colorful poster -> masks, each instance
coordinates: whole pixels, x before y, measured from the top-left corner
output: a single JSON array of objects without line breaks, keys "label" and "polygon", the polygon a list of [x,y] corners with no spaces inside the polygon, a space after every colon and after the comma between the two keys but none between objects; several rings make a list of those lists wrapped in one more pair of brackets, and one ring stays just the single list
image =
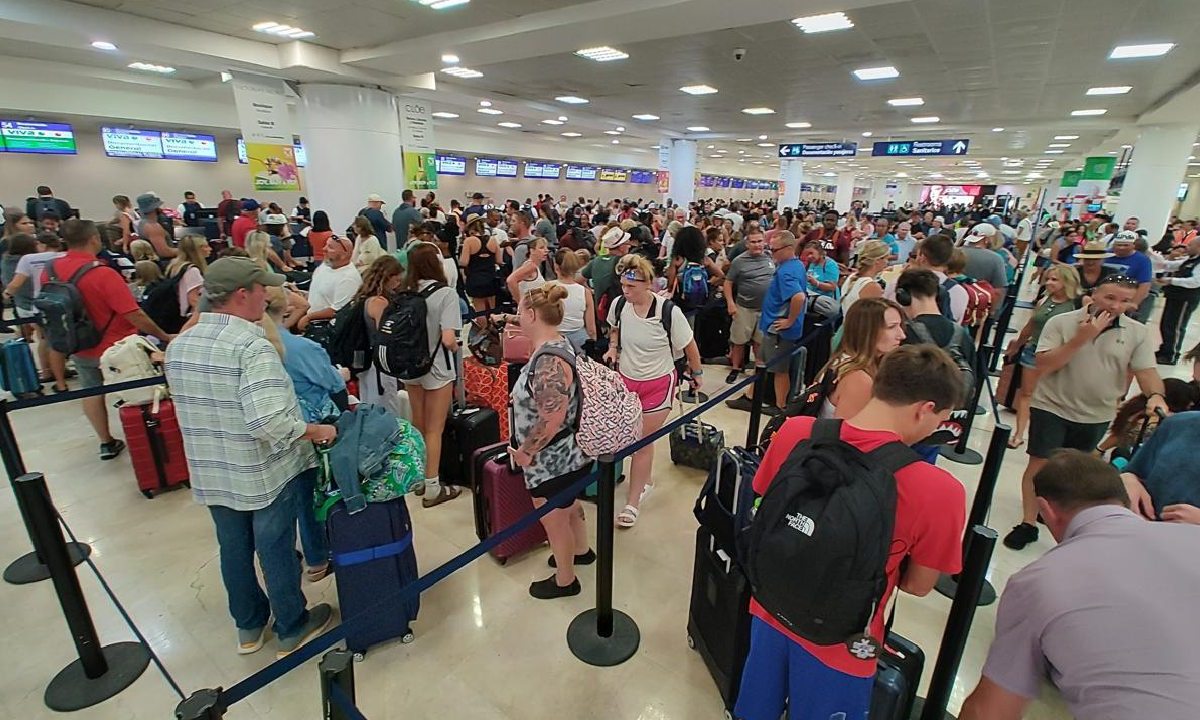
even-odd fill
[{"label": "colorful poster", "polygon": [[[404,181],[407,188],[415,190],[431,190],[438,189],[432,110],[428,101],[412,98],[399,98],[400,126],[403,156]],[[512,176],[516,174],[514,169]]]},{"label": "colorful poster", "polygon": [[1073,188],[1078,186],[1083,174],[1083,171],[1064,171],[1061,179],[1060,186],[1064,188]]},{"label": "colorful poster", "polygon": [[1112,156],[1097,156],[1086,158],[1080,179],[1083,180],[1108,180],[1112,178],[1116,167],[1117,158]]},{"label": "colorful poster", "polygon": [[664,195],[669,194],[670,182],[670,172],[667,170],[659,170],[657,173],[657,189],[659,194]]},{"label": "colorful poster", "polygon": [[292,144],[271,144],[246,142],[247,159],[255,191],[283,191],[296,192],[302,190],[300,179],[295,158],[294,148]]},{"label": "colorful poster", "polygon": [[407,188],[415,190],[433,190],[438,188],[437,171],[437,165],[434,153],[427,153],[411,152],[405,149],[403,155],[404,182]]}]

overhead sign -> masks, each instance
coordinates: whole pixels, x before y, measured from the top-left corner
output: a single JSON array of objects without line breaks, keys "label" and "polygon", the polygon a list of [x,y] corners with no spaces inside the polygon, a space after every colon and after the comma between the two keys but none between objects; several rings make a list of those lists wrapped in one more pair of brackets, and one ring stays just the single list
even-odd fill
[{"label": "overhead sign", "polygon": [[933,140],[907,140],[874,142],[871,156],[927,156],[950,155],[965,155],[969,147],[969,139],[935,139]]},{"label": "overhead sign", "polygon": [[605,182],[627,182],[628,178],[628,170],[615,168],[601,168],[598,180]]},{"label": "overhead sign", "polygon": [[592,181],[596,180],[599,168],[592,166],[584,166],[568,165],[566,169],[565,178],[568,180],[585,180]]},{"label": "overhead sign", "polygon": [[1116,167],[1117,158],[1112,156],[1097,156],[1086,158],[1082,172],[1081,180],[1108,180],[1112,178]]},{"label": "overhead sign", "polygon": [[67,124],[46,123],[27,121],[6,121],[0,121],[0,136],[2,140],[7,152],[42,154],[76,154],[76,145],[72,127]]},{"label": "overhead sign", "polygon": [[280,80],[238,73],[234,73],[232,83],[240,126],[247,143],[256,144],[291,145],[293,138],[286,100],[285,84]]},{"label": "overhead sign", "polygon": [[635,170],[630,171],[630,182],[634,184],[653,184],[656,180],[656,172],[648,170]]},{"label": "overhead sign", "polygon": [[467,159],[461,156],[440,155],[436,155],[435,161],[437,173],[440,174],[461,176],[466,175]]},{"label": "overhead sign", "polygon": [[561,169],[561,165],[553,163],[544,163],[532,161],[526,161],[525,164],[524,176],[527,178],[556,179],[560,178]]},{"label": "overhead sign", "polygon": [[825,143],[803,144],[779,144],[779,158],[828,157],[840,157],[855,156],[857,152],[857,143]]},{"label": "overhead sign", "polygon": [[1082,171],[1064,171],[1059,185],[1064,188],[1073,188],[1078,186],[1082,177]]}]

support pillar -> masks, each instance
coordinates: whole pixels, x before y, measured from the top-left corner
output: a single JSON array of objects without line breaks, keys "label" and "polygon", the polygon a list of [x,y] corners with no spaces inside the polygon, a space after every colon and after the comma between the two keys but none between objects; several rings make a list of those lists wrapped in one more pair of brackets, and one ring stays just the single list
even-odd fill
[{"label": "support pillar", "polygon": [[804,176],[804,164],[802,159],[782,159],[781,164],[780,180],[781,186],[778,203],[780,208],[796,208],[799,204],[802,184]]},{"label": "support pillar", "polygon": [[842,172],[838,174],[834,204],[835,208],[840,212],[845,212],[850,210],[852,206],[854,185],[855,173],[851,171],[849,172]]},{"label": "support pillar", "polygon": [[1193,145],[1200,127],[1196,123],[1142,126],[1122,188],[1115,221],[1122,224],[1130,217],[1139,217],[1140,227],[1147,230],[1151,245],[1163,235],[1177,195],[1178,188],[1185,175],[1189,156],[1194,154]]},{"label": "support pillar", "polygon": [[696,189],[695,185],[698,166],[697,153],[697,142],[693,140],[679,139],[673,139],[671,143],[670,162],[669,197],[678,206],[686,209],[695,198]]}]

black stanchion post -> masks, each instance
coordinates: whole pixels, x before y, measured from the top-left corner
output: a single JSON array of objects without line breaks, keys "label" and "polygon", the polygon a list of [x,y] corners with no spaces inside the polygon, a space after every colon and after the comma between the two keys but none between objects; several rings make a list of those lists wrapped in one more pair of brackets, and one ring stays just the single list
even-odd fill
[{"label": "black stanchion post", "polygon": [[221,698],[221,688],[214,689],[203,689],[195,692],[176,707],[175,714],[176,720],[222,720],[225,716],[226,708]]},{"label": "black stanchion post", "polygon": [[767,385],[772,379],[765,365],[760,362],[756,367],[756,373],[750,415],[745,448],[753,448],[758,446],[763,406]]},{"label": "black stanchion post", "polygon": [[[963,430],[962,434],[955,446],[941,446],[939,450],[940,454],[948,459],[961,464],[976,465],[983,461],[983,457],[976,451],[968,447],[969,438],[974,424],[975,411],[981,398],[984,385],[987,381],[986,369],[992,348],[985,344],[979,347],[976,359],[975,385],[968,403],[967,414],[963,421]],[[986,324],[984,337],[988,328]]]},{"label": "black stanchion post", "polygon": [[322,658],[319,665],[323,714],[323,720],[350,720],[346,714],[331,698],[331,687],[336,684],[352,702],[356,699],[355,689],[353,653],[342,649],[334,649],[326,653]]},{"label": "black stanchion post", "polygon": [[[27,472],[10,421],[8,400],[0,400],[0,455],[16,497],[18,509],[34,550],[16,559],[4,570],[3,577],[6,582],[17,585],[35,582],[50,578],[50,572],[43,560],[35,538],[28,511],[20,493],[16,493],[15,481]],[[71,565],[78,565],[90,552],[90,547],[83,543],[68,543],[68,553]]]},{"label": "black stanchion post", "polygon": [[612,608],[615,498],[617,474],[620,466],[612,454],[600,458],[597,536],[596,607],[579,614],[570,624],[567,634],[568,647],[576,657],[589,664],[597,666],[613,666],[623,663],[635,654],[640,643],[640,632],[634,620],[628,615]]},{"label": "black stanchion post", "polygon": [[[997,424],[993,431],[987,453],[966,525],[967,529],[963,540],[964,568],[970,551],[969,546],[975,536],[974,529],[978,526],[985,526],[1012,430],[1008,425]],[[948,598],[955,598],[961,579],[961,575],[943,575],[936,584],[937,591]],[[979,606],[986,606],[995,602],[997,598],[996,590],[985,577],[982,584],[979,597]]]},{"label": "black stanchion post", "polygon": [[959,588],[951,607],[925,699],[918,698],[912,717],[922,720],[942,720],[953,717],[946,710],[965,648],[978,603],[979,596],[997,539],[997,533],[989,528],[975,525],[971,530],[972,537]]},{"label": "black stanchion post", "polygon": [[998,375],[1000,360],[1003,354],[1002,348],[1006,347],[1006,336],[1015,308],[1021,281],[1018,276],[1013,285],[1009,287],[1009,294],[1006,298],[998,318],[993,336],[992,347],[997,350],[991,354],[987,367],[989,374]]},{"label": "black stanchion post", "polygon": [[55,711],[73,711],[92,706],[114,696],[134,682],[146,668],[150,660],[148,649],[139,642],[124,642],[101,646],[77,577],[69,558],[66,544],[58,517],[52,505],[43,474],[27,473],[16,480],[15,487],[29,514],[36,545],[42,553],[79,657],[55,676],[44,691],[44,703]]}]

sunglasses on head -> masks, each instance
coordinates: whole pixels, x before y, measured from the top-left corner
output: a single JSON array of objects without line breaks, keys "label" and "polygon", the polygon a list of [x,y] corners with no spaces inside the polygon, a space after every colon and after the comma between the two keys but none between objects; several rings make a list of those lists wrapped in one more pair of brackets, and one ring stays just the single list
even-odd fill
[{"label": "sunglasses on head", "polygon": [[1137,279],[1124,275],[1112,275],[1104,278],[1100,281],[1099,286],[1114,284],[1120,286],[1136,288],[1140,285]]},{"label": "sunglasses on head", "polygon": [[621,277],[625,280],[635,282],[643,282],[648,281],[643,277],[636,270],[626,270]]}]

